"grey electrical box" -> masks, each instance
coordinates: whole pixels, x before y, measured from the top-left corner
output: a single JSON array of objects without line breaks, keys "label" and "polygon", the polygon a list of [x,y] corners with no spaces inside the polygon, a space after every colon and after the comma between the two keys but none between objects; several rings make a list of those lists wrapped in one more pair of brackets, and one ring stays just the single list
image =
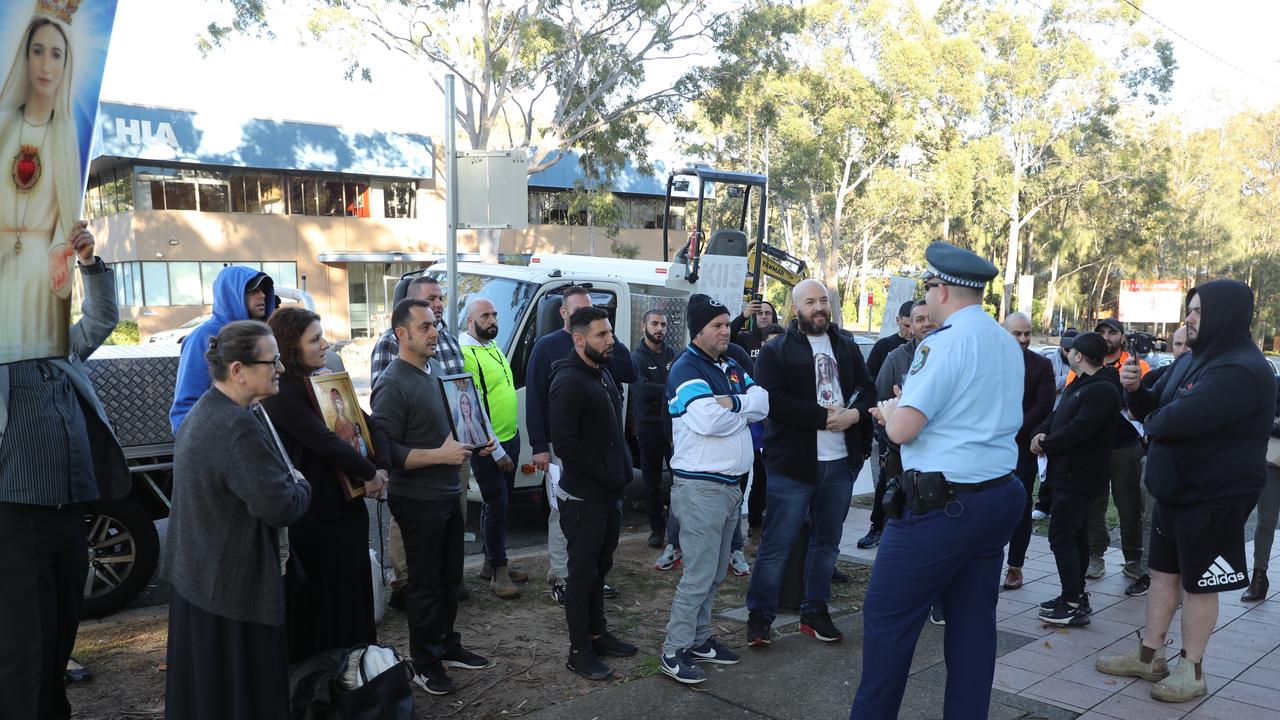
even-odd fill
[{"label": "grey electrical box", "polygon": [[528,157],[524,148],[504,151],[459,151],[457,160],[458,224],[459,229],[482,229],[486,228],[519,229],[528,226]]}]

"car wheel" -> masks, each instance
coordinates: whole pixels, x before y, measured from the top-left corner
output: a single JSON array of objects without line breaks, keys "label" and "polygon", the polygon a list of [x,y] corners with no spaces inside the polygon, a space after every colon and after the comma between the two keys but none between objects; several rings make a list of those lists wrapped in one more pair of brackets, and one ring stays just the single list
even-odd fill
[{"label": "car wheel", "polygon": [[151,579],[157,566],[159,553],[159,538],[153,519],[138,502],[127,500],[92,502],[85,514],[89,566],[84,588],[84,597],[81,615],[85,618],[97,618],[114,613],[136,598]]}]

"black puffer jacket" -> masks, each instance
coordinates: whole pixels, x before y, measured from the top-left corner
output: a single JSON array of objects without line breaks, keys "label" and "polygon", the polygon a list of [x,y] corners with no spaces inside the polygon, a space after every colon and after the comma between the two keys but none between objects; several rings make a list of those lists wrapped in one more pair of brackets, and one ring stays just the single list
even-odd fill
[{"label": "black puffer jacket", "polygon": [[1092,375],[1080,376],[1065,389],[1058,407],[1032,434],[1046,433],[1040,444],[1048,458],[1047,477],[1053,489],[1094,496],[1106,491],[1110,473],[1110,457],[1115,438],[1115,424],[1123,421],[1119,415],[1122,393],[1118,373],[1111,367],[1105,366]]},{"label": "black puffer jacket", "polygon": [[1150,492],[1160,502],[1172,505],[1207,503],[1255,503],[1266,480],[1266,448],[1276,409],[1275,371],[1251,339],[1249,330],[1253,313],[1252,290],[1235,280],[1218,280],[1190,290],[1187,303],[1198,294],[1203,305],[1197,334],[1192,340],[1193,352],[1179,358],[1154,387],[1129,393],[1129,405],[1136,418],[1143,421],[1149,438],[1147,481]]}]

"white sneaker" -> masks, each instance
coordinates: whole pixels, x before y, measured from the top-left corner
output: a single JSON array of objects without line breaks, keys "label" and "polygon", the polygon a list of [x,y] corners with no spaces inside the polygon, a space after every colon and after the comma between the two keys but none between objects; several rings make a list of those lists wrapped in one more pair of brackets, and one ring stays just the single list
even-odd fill
[{"label": "white sneaker", "polygon": [[671,544],[668,544],[663,552],[655,562],[655,569],[662,571],[669,570],[677,566],[681,563],[682,551]]},{"label": "white sneaker", "polygon": [[1041,521],[1047,519],[1050,515],[1038,509],[1033,509],[1031,513],[1031,519],[1034,521]]},{"label": "white sneaker", "polygon": [[739,576],[746,576],[750,574],[751,568],[745,558],[743,550],[736,550],[731,555],[730,568],[734,575]]}]

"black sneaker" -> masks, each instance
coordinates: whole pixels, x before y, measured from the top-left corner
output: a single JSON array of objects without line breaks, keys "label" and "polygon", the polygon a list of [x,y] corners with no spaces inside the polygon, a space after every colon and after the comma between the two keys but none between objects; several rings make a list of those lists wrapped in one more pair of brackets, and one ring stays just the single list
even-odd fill
[{"label": "black sneaker", "polygon": [[1150,587],[1150,578],[1149,574],[1143,574],[1129,585],[1125,590],[1126,596],[1133,597],[1145,596],[1148,592]]},{"label": "black sneaker", "polygon": [[765,617],[762,611],[757,610],[749,611],[748,626],[748,644],[752,647],[761,647],[769,645],[771,641],[771,623]]},{"label": "black sneaker", "polygon": [[566,668],[586,679],[600,681],[610,679],[613,675],[612,669],[602,663],[592,651],[572,651],[566,664]]},{"label": "black sneaker", "polygon": [[1088,592],[1084,592],[1081,596],[1080,607],[1082,612],[1087,615],[1092,615],[1092,609],[1090,603],[1090,597]]},{"label": "black sneaker", "polygon": [[447,695],[456,691],[456,686],[445,670],[441,663],[432,663],[424,668],[422,672],[416,673],[413,679],[414,683],[431,695]]},{"label": "black sneaker", "polygon": [[728,665],[737,664],[741,658],[734,652],[719,642],[717,637],[713,635],[706,640],[703,644],[690,650],[691,659],[695,663],[706,663]]},{"label": "black sneaker", "polygon": [[470,593],[464,584],[459,584],[455,589],[455,596],[457,601],[460,602],[466,601],[469,597]]},{"label": "black sneaker", "polygon": [[565,601],[565,594],[567,589],[565,581],[560,579],[557,579],[551,583],[550,594],[559,606],[564,607]]},{"label": "black sneaker", "polygon": [[1081,626],[1088,625],[1091,621],[1089,613],[1083,603],[1072,603],[1061,598],[1051,610],[1041,610],[1039,616],[1042,622],[1049,624],[1064,626]]},{"label": "black sneaker", "polygon": [[837,568],[833,568],[831,580],[832,584],[846,584],[852,581],[851,579]]},{"label": "black sneaker", "polygon": [[929,622],[938,626],[946,626],[946,621],[943,612],[943,607],[939,604],[934,604],[931,608],[929,616]]},{"label": "black sneaker", "polygon": [[389,605],[393,608],[403,611],[405,610],[407,597],[407,588],[402,586],[392,590],[389,601]]},{"label": "black sneaker", "polygon": [[802,611],[800,617],[800,628],[801,632],[821,641],[831,643],[843,640],[843,634],[833,623],[827,609],[823,608],[822,610],[808,613]]},{"label": "black sneaker", "polygon": [[661,655],[660,660],[660,671],[682,684],[698,684],[704,682],[707,678],[705,672],[693,662],[690,651],[686,650],[673,655]]},{"label": "black sneaker", "polygon": [[1042,602],[1039,607],[1041,611],[1051,611],[1063,598],[1062,594],[1056,597]]},{"label": "black sneaker", "polygon": [[856,544],[859,549],[868,549],[876,547],[880,542],[882,534],[881,530],[872,527],[866,535],[859,539]]},{"label": "black sneaker", "polygon": [[473,670],[480,670],[493,667],[497,664],[490,659],[469,651],[459,645],[446,653],[442,658],[442,665],[446,667]]},{"label": "black sneaker", "polygon": [[638,646],[624,641],[607,632],[599,637],[592,640],[593,649],[597,657],[617,657],[622,658],[631,657],[638,653]]},{"label": "black sneaker", "polygon": [[665,543],[665,533],[655,532],[651,532],[647,539],[647,543],[650,548],[662,548]]},{"label": "black sneaker", "polygon": [[603,597],[607,599],[612,599],[618,597],[619,591],[617,588],[608,584],[603,584]]}]

